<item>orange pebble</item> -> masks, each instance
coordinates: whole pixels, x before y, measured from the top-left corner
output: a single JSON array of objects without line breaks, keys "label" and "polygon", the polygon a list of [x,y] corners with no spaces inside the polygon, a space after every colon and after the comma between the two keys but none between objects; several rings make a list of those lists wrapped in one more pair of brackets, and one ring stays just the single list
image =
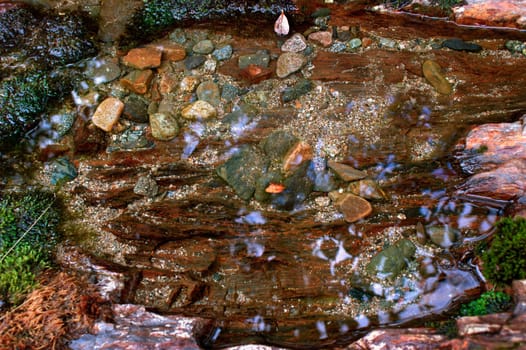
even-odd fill
[{"label": "orange pebble", "polygon": [[285,188],[285,186],[281,184],[271,183],[270,183],[265,190],[265,192],[275,194],[283,192]]}]

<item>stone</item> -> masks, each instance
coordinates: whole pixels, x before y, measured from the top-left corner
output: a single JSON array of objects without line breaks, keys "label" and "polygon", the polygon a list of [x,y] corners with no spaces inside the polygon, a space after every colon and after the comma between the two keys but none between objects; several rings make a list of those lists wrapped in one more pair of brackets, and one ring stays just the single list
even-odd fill
[{"label": "stone", "polygon": [[186,69],[191,70],[196,68],[202,65],[206,60],[206,56],[200,55],[193,55],[185,58],[184,63]]},{"label": "stone", "polygon": [[205,120],[210,119],[216,117],[217,113],[216,108],[208,102],[202,100],[198,100],[188,105],[181,110],[181,116],[186,119],[193,120]]},{"label": "stone", "polygon": [[407,267],[409,262],[413,259],[416,251],[416,247],[409,239],[401,239],[394,244],[388,247],[373,257],[367,265],[366,268],[367,273],[373,276],[377,276],[381,278],[387,278],[394,279],[400,275]]},{"label": "stone", "polygon": [[217,62],[215,59],[211,58],[210,58],[206,60],[203,65],[203,71],[207,74],[213,74],[216,70],[217,66]]},{"label": "stone", "polygon": [[458,318],[456,322],[457,327],[459,336],[463,337],[478,334],[492,334],[499,333],[505,324],[509,321],[511,317],[511,313],[498,313],[500,314],[495,314],[480,316],[467,316]]},{"label": "stone", "polygon": [[482,25],[502,27],[509,27],[522,29],[526,29],[526,4],[524,1],[504,0],[490,0],[486,1],[471,1],[466,5],[454,8],[453,10],[455,21],[460,24],[475,25]]},{"label": "stone", "polygon": [[153,74],[152,70],[146,69],[148,70],[135,70],[129,73],[124,77],[120,79],[120,84],[131,91],[142,95],[149,91],[150,84],[153,78]]},{"label": "stone", "polygon": [[249,64],[247,67],[240,71],[240,75],[245,79],[251,83],[254,84],[260,83],[262,81],[268,79],[272,76],[272,71],[268,68],[263,67],[253,64]]},{"label": "stone", "polygon": [[526,43],[524,43],[518,40],[508,40],[505,44],[506,49],[513,53],[522,53],[523,51],[526,47]]},{"label": "stone", "polygon": [[253,64],[262,67],[268,67],[270,60],[270,55],[268,51],[266,50],[258,50],[256,53],[252,54],[239,56],[238,62],[238,66],[240,69],[244,69],[249,66],[247,65]]},{"label": "stone", "polygon": [[287,52],[280,55],[277,61],[276,75],[280,78],[284,78],[297,71],[301,69],[306,62],[304,56],[298,53]]},{"label": "stone", "polygon": [[241,90],[237,87],[231,84],[226,83],[222,86],[221,93],[221,98],[227,102],[230,102],[236,98],[240,94]]},{"label": "stone", "polygon": [[121,70],[118,64],[114,62],[109,58],[104,58],[100,59],[93,59],[87,63],[87,68],[85,72],[86,76],[93,80],[94,84],[97,85],[107,83],[119,78],[121,74]]},{"label": "stone", "polygon": [[149,101],[145,98],[139,95],[135,94],[131,94],[124,99],[124,104],[123,117],[132,121],[139,123],[144,123],[148,122],[148,109]]},{"label": "stone", "polygon": [[313,165],[311,161],[305,161],[291,174],[284,180],[282,184],[284,188],[281,192],[272,195],[271,202],[275,207],[276,209],[283,210],[294,210],[297,206],[302,204],[311,193],[313,191],[314,185],[313,179],[314,179]]},{"label": "stone", "polygon": [[110,132],[115,125],[118,121],[123,111],[124,107],[124,103],[118,99],[113,97],[109,97],[99,104],[93,115],[92,120],[93,124],[106,132]]},{"label": "stone", "polygon": [[330,46],[332,43],[332,32],[328,31],[317,31],[319,32],[315,32],[308,35],[308,40],[316,44],[326,48]]},{"label": "stone", "polygon": [[362,180],[351,182],[348,186],[346,190],[358,196],[371,200],[382,200],[387,199],[387,195],[385,193],[375,181],[371,179],[362,179]]},{"label": "stone", "polygon": [[353,50],[357,49],[362,46],[362,40],[359,38],[353,38],[355,39],[351,39],[348,43],[347,46],[349,50]]},{"label": "stone", "polygon": [[425,227],[425,231],[431,241],[435,244],[443,248],[448,248],[452,246],[456,242],[460,236],[460,232],[448,225],[434,225]]},{"label": "stone", "polygon": [[452,88],[451,84],[447,81],[441,71],[440,65],[434,61],[430,60],[426,60],[423,64],[422,68],[423,74],[426,79],[435,89],[438,92],[446,95],[452,93]]},{"label": "stone", "polygon": [[135,48],[130,50],[122,59],[123,64],[133,68],[141,70],[149,68],[158,68],[161,64],[162,51],[158,50],[157,48],[151,47],[144,47],[142,48]]},{"label": "stone", "polygon": [[282,185],[284,178],[279,172],[269,171],[264,173],[257,179],[256,183],[256,187],[254,197],[257,201],[262,202],[267,202],[271,200],[272,196],[271,192],[267,190],[270,185],[275,184],[285,187]]},{"label": "stone", "polygon": [[396,41],[388,38],[381,37],[380,39],[379,37],[379,43],[378,43],[380,47],[392,49],[396,49],[398,45]]},{"label": "stone", "polygon": [[162,59],[167,61],[174,62],[182,61],[186,56],[186,52],[185,48],[181,45],[167,40],[165,40],[160,42],[152,43],[151,46],[158,50],[162,51]]},{"label": "stone", "polygon": [[168,141],[176,137],[179,132],[179,126],[175,117],[167,113],[154,113],[149,116],[150,125],[152,137],[158,140],[163,141]]},{"label": "stone", "polygon": [[289,174],[293,172],[299,168],[303,163],[309,161],[313,159],[314,155],[312,147],[306,142],[301,141],[297,143],[288,151],[283,160],[282,170],[285,174]]},{"label": "stone", "polygon": [[51,185],[60,185],[64,183],[72,180],[77,177],[78,173],[74,165],[70,162],[68,158],[62,157],[54,160],[50,162],[49,167],[51,173],[50,180]]},{"label": "stone", "polygon": [[373,41],[372,39],[368,37],[364,37],[363,39],[362,37],[362,45],[365,49],[366,48],[372,45]]},{"label": "stone", "polygon": [[160,76],[158,83],[159,92],[164,95],[165,94],[172,93],[178,85],[179,82],[176,74],[169,72],[163,72]]},{"label": "stone", "polygon": [[292,134],[283,130],[279,130],[275,131],[261,141],[260,146],[264,151],[271,161],[277,163],[281,163],[285,156],[293,146],[299,142],[298,138]]},{"label": "stone", "polygon": [[242,146],[237,153],[231,157],[223,164],[217,168],[217,174],[230,185],[241,199],[248,201],[254,194],[256,187],[256,182],[268,165],[268,160],[262,152],[258,148],[251,146]]},{"label": "stone", "polygon": [[285,103],[295,100],[311,91],[314,84],[310,80],[306,79],[301,79],[293,85],[295,86],[285,88],[282,94],[282,101]]},{"label": "stone", "polygon": [[225,61],[230,59],[233,53],[233,49],[231,45],[227,44],[219,48],[217,48],[212,52],[212,56],[219,61]]},{"label": "stone", "polygon": [[198,54],[202,54],[205,55],[210,53],[214,50],[214,46],[211,40],[205,39],[207,40],[202,40],[195,44],[192,48],[193,51]]},{"label": "stone", "polygon": [[293,52],[297,53],[302,51],[306,49],[307,47],[307,41],[303,35],[299,33],[297,33],[293,35],[288,39],[287,39],[281,47],[281,51],[286,52]]},{"label": "stone", "polygon": [[442,47],[445,47],[454,50],[458,51],[479,52],[483,49],[480,45],[473,43],[466,42],[460,39],[456,38],[451,38],[453,39],[447,39],[442,43]]},{"label": "stone", "polygon": [[155,143],[150,139],[146,137],[147,127],[151,132],[151,127],[147,124],[142,123],[142,124],[135,125],[123,131],[122,133],[115,135],[116,137],[112,138],[111,143],[106,149],[106,152],[109,153],[123,151],[133,151],[150,149],[154,147]]},{"label": "stone", "polygon": [[[338,211],[342,213],[346,222],[351,223],[355,222],[370,215],[372,212],[372,207],[370,203],[366,200],[360,197],[350,193],[343,193],[345,194],[336,195],[335,205]],[[334,198],[334,193],[332,192]]]},{"label": "stone", "polygon": [[332,44],[328,50],[330,52],[335,53],[339,53],[345,51],[347,48],[347,44],[339,41],[337,41]]},{"label": "stone", "polygon": [[185,76],[181,81],[179,85],[179,87],[181,91],[187,93],[191,93],[195,91],[200,82],[200,78],[193,76]]},{"label": "stone", "polygon": [[199,100],[205,101],[209,103],[214,106],[218,106],[220,103],[220,90],[218,85],[212,81],[203,81],[197,88],[196,93]]},{"label": "stone", "polygon": [[149,176],[143,176],[139,177],[135,186],[134,187],[133,192],[136,194],[152,198],[153,197],[155,197],[158,193],[159,189],[157,183],[153,177]]},{"label": "stone", "polygon": [[333,170],[342,180],[347,181],[354,181],[362,179],[367,177],[367,173],[360,170],[354,168],[346,164],[333,161],[329,160],[327,164],[329,168]]}]

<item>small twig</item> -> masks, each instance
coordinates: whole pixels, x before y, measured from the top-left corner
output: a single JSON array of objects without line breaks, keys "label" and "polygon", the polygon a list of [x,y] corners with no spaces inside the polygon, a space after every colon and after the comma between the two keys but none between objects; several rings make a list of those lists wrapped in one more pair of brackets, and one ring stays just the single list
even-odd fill
[{"label": "small twig", "polygon": [[8,255],[20,242],[27,234],[38,222],[51,207],[53,203],[52,201],[46,208],[39,216],[31,225],[18,239],[8,250],[0,259],[0,264]]}]

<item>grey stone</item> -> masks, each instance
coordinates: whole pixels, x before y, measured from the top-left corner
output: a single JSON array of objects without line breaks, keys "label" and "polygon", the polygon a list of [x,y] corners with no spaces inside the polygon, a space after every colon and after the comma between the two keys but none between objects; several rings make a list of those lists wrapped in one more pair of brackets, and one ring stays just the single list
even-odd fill
[{"label": "grey stone", "polygon": [[148,197],[155,197],[158,193],[159,188],[155,180],[150,176],[140,176],[134,188],[134,193],[140,195]]},{"label": "grey stone", "polygon": [[442,43],[442,47],[445,47],[454,50],[458,51],[479,52],[483,49],[480,45],[473,43],[466,42],[462,40],[457,38],[452,38],[454,39],[447,39]]},{"label": "grey stone", "polygon": [[357,49],[357,48],[361,47],[362,43],[360,38],[353,38],[355,39],[351,39],[348,43],[348,49],[353,50]]},{"label": "grey stone", "polygon": [[95,85],[107,83],[112,81],[120,77],[121,73],[120,68],[118,64],[108,59],[103,58],[101,59],[93,59],[87,63],[87,68],[85,74],[88,78],[92,79]]},{"label": "grey stone", "polygon": [[144,97],[135,94],[131,94],[124,99],[124,104],[123,117],[132,121],[140,123],[147,123],[149,118],[148,113],[149,100]]},{"label": "grey stone", "polygon": [[203,81],[197,88],[196,92],[198,99],[204,101],[208,102],[214,106],[218,106],[220,103],[220,90],[218,85],[212,81]]},{"label": "grey stone", "polygon": [[238,68],[242,69],[246,68],[248,65],[253,64],[263,67],[268,67],[270,60],[270,55],[268,51],[266,50],[260,50],[256,52],[257,53],[247,55],[243,55],[239,57],[238,64]]},{"label": "grey stone", "polygon": [[298,138],[292,134],[283,130],[279,130],[272,133],[263,140],[261,141],[260,146],[264,151],[271,161],[281,163],[283,159],[288,152],[293,146],[299,142]]},{"label": "grey stone", "polygon": [[228,84],[224,84],[221,90],[221,98],[225,100],[227,102],[229,102],[235,99],[240,93],[240,89],[234,85],[230,84],[226,83]]},{"label": "grey stone", "polygon": [[230,59],[232,55],[233,51],[233,50],[232,46],[228,44],[220,48],[215,49],[212,54],[218,61],[224,61]]},{"label": "grey stone", "polygon": [[50,162],[49,166],[51,173],[50,181],[52,185],[59,185],[72,180],[77,177],[77,171],[74,165],[70,162],[68,158],[63,157],[57,159]]},{"label": "grey stone", "polygon": [[211,40],[205,39],[207,40],[202,40],[193,46],[192,50],[196,53],[205,55],[210,53],[214,50],[214,46]]},{"label": "grey stone", "polygon": [[379,46],[381,47],[393,49],[397,48],[398,45],[396,41],[388,38],[381,37],[379,40]]},{"label": "grey stone", "polygon": [[297,99],[301,96],[306,94],[312,90],[314,84],[310,80],[304,79],[300,79],[294,86],[288,87],[283,91],[282,95],[282,99],[284,103],[292,101]]},{"label": "grey stone", "polygon": [[284,188],[283,192],[276,194],[272,196],[271,202],[277,209],[284,210],[293,210],[296,206],[300,204],[313,192],[315,175],[313,169],[311,161],[306,161],[290,176],[283,181]]},{"label": "grey stone", "polygon": [[448,225],[440,225],[438,226],[427,226],[425,230],[430,240],[435,244],[443,248],[448,248],[452,246],[457,240],[460,233],[459,231],[455,229]]},{"label": "grey stone", "polygon": [[329,51],[335,53],[339,53],[345,51],[348,45],[342,42],[338,41],[336,42],[334,42],[329,49]]},{"label": "grey stone", "polygon": [[371,275],[379,275],[380,277],[395,278],[401,274],[407,267],[409,261],[413,259],[416,251],[415,245],[409,239],[402,239],[385,249],[373,257],[366,267],[366,271]]},{"label": "grey stone", "polygon": [[193,55],[186,58],[185,57],[184,63],[185,67],[189,70],[194,69],[200,66],[206,61],[206,57],[202,55]]}]

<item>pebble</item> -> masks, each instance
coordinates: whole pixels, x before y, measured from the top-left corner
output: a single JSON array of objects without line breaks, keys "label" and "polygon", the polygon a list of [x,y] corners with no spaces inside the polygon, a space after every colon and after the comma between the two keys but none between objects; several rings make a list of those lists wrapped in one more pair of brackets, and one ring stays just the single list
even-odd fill
[{"label": "pebble", "polygon": [[452,87],[450,83],[446,80],[441,71],[440,65],[434,61],[428,60],[424,62],[422,67],[424,76],[427,80],[439,93],[449,95],[452,91]]},{"label": "pebble", "polygon": [[122,60],[125,65],[138,69],[155,68],[159,67],[161,64],[162,51],[158,50],[157,48],[151,47],[145,47],[143,48],[135,48],[130,50],[126,56],[124,56]]},{"label": "pebble", "polygon": [[200,66],[206,61],[206,57],[202,55],[193,55],[185,58],[184,63],[186,69],[191,70],[196,68]]},{"label": "pebble", "polygon": [[280,78],[284,78],[297,71],[301,69],[305,63],[305,57],[298,53],[291,52],[287,52],[280,55],[277,61],[276,75]]},{"label": "pebble", "polygon": [[153,197],[155,197],[158,193],[158,186],[155,180],[155,179],[150,176],[141,176],[137,181],[137,182],[133,190],[134,193],[140,195],[152,198]]},{"label": "pebble", "polygon": [[329,160],[327,164],[329,168],[333,170],[342,180],[347,181],[354,181],[362,179],[367,177],[367,173],[360,170],[354,168],[348,165],[330,160]]},{"label": "pebble", "polygon": [[354,50],[362,46],[362,40],[359,38],[353,38],[355,39],[351,39],[348,43],[348,47],[350,50]]},{"label": "pebble", "polygon": [[332,43],[332,32],[328,31],[320,31],[309,34],[308,39],[316,44],[320,45],[324,47],[329,47]]},{"label": "pebble", "polygon": [[227,84],[224,84],[221,90],[221,98],[227,102],[229,102],[235,99],[240,93],[240,89],[237,87],[231,84],[225,83]]},{"label": "pebble", "polygon": [[362,37],[362,46],[365,48],[370,47],[368,46],[372,45],[373,41],[372,39],[368,37],[364,37],[363,39]]},{"label": "pebble", "polygon": [[119,65],[109,59],[94,59],[88,63],[88,67],[85,72],[86,76],[93,80],[95,85],[107,83],[112,81],[118,78],[121,74],[121,70]]},{"label": "pebble", "polygon": [[282,96],[282,100],[284,103],[292,101],[297,99],[301,96],[306,94],[311,91],[313,87],[313,83],[309,80],[305,79],[300,79],[294,86],[288,87],[283,91]]},{"label": "pebble", "polygon": [[526,43],[516,40],[510,40],[505,43],[505,46],[510,52],[515,53],[522,53],[525,48],[526,50]]},{"label": "pebble", "polygon": [[289,174],[293,172],[299,168],[304,162],[312,160],[314,156],[313,150],[311,146],[306,142],[300,141],[293,146],[288,152],[285,156],[283,162],[282,169],[285,174]]},{"label": "pebble", "polygon": [[70,162],[68,158],[64,157],[61,157],[50,162],[49,166],[50,172],[51,170],[50,183],[53,185],[59,185],[72,180],[77,177],[78,173],[74,165]]},{"label": "pebble", "polygon": [[416,252],[416,247],[409,239],[401,239],[394,244],[388,247],[373,257],[367,265],[366,270],[368,274],[374,276],[378,275],[381,279],[389,278],[393,279],[400,275],[407,267],[409,262],[413,260]]},{"label": "pebble", "polygon": [[[370,215],[372,212],[372,207],[370,203],[366,200],[360,197],[350,193],[339,194],[339,192],[336,196],[335,205],[338,210],[342,213],[346,222],[351,223],[355,222]],[[334,199],[334,195],[330,197]]]},{"label": "pebble", "polygon": [[193,46],[192,50],[196,53],[205,55],[211,53],[214,49],[214,45],[211,40],[205,39],[207,40],[202,40]]},{"label": "pebble", "polygon": [[281,47],[281,51],[286,52],[293,52],[297,53],[302,51],[306,49],[307,45],[307,42],[305,38],[302,34],[298,33],[295,33],[291,38],[287,39]]},{"label": "pebble", "polygon": [[381,47],[393,49],[397,48],[397,42],[394,40],[387,38],[383,38],[382,36],[379,40],[379,46]]},{"label": "pebble", "polygon": [[247,55],[243,55],[239,57],[238,62],[238,66],[241,70],[249,66],[248,65],[252,64],[257,65],[263,67],[268,67],[270,60],[270,55],[268,51],[269,50],[258,50],[256,53]]},{"label": "pebble", "polygon": [[180,90],[183,92],[190,93],[194,92],[194,91],[199,84],[200,82],[199,78],[194,76],[185,76],[181,81],[179,85]]},{"label": "pebble", "polygon": [[185,48],[181,45],[174,43],[170,41],[163,41],[150,45],[162,52],[162,59],[172,62],[177,62],[183,60],[186,56],[186,52]]},{"label": "pebble", "polygon": [[124,99],[124,104],[123,117],[132,121],[140,123],[144,123],[148,122],[148,109],[149,101],[145,98],[141,96],[135,94],[131,94]]},{"label": "pebble", "polygon": [[334,42],[329,49],[329,52],[335,53],[339,53],[345,51],[347,47],[347,44],[342,42],[337,41],[339,42]]},{"label": "pebble", "polygon": [[271,161],[276,162],[282,162],[282,160],[293,146],[299,143],[299,139],[294,135],[284,130],[277,130],[272,133],[260,142],[260,146],[264,151]]},{"label": "pebble", "polygon": [[103,101],[99,105],[95,111],[92,117],[92,121],[94,125],[107,132],[110,132],[114,126],[118,121],[123,111],[124,107],[124,103],[118,99],[113,97],[109,97]]},{"label": "pebble", "polygon": [[211,74],[215,72],[217,67],[217,62],[216,60],[212,58],[208,58],[204,63],[203,65],[203,69],[205,73]]},{"label": "pebble", "polygon": [[348,191],[361,197],[372,200],[378,200],[387,199],[387,195],[385,193],[375,181],[371,179],[363,179],[359,181],[351,182],[347,188]]},{"label": "pebble", "polygon": [[181,116],[186,119],[193,120],[201,120],[201,119],[205,120],[210,119],[216,117],[217,113],[216,108],[208,102],[202,100],[198,100],[190,104],[183,108],[181,112]]},{"label": "pebble", "polygon": [[220,103],[220,90],[218,85],[212,81],[203,81],[197,88],[196,93],[199,100],[205,101],[209,103],[214,106],[218,106]]},{"label": "pebble", "polygon": [[483,49],[480,45],[473,43],[466,42],[460,39],[456,38],[451,38],[453,39],[448,39],[446,40],[442,43],[442,47],[445,47],[454,50],[458,51],[479,52]]},{"label": "pebble", "polygon": [[174,138],[179,132],[179,126],[176,119],[171,115],[167,113],[154,113],[149,116],[150,125],[152,137],[158,140],[163,141],[168,141]]},{"label": "pebble", "polygon": [[224,61],[230,59],[233,53],[233,49],[231,45],[228,44],[220,48],[215,49],[212,54],[218,61]]},{"label": "pebble", "polygon": [[148,91],[150,83],[153,77],[153,71],[148,69],[146,70],[135,70],[127,74],[125,77],[121,78],[120,82],[122,86],[138,94],[144,94]]}]

